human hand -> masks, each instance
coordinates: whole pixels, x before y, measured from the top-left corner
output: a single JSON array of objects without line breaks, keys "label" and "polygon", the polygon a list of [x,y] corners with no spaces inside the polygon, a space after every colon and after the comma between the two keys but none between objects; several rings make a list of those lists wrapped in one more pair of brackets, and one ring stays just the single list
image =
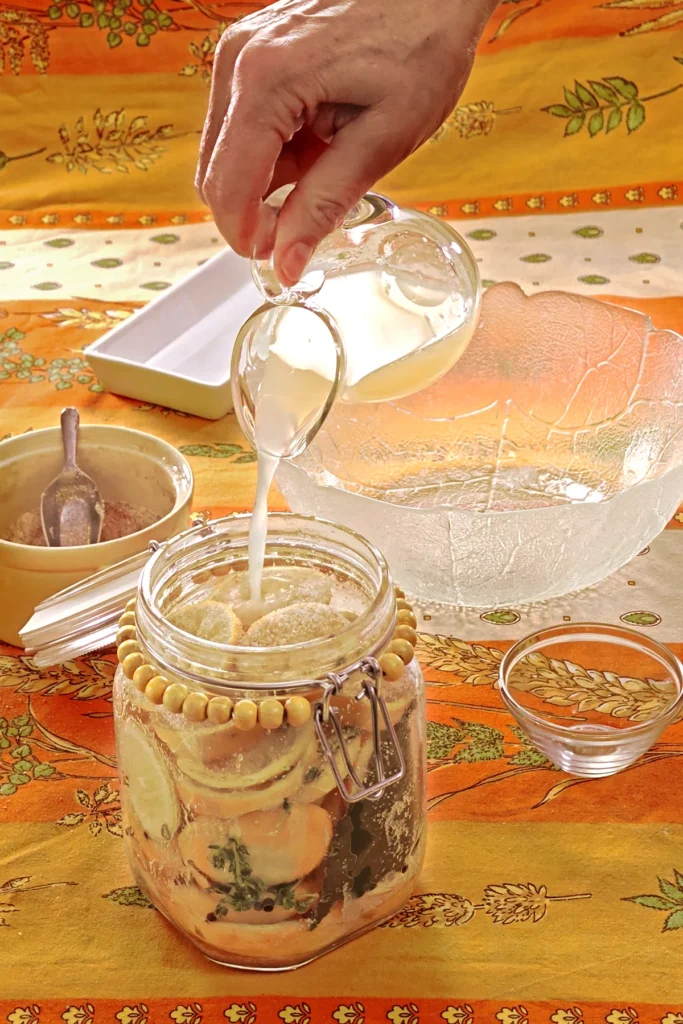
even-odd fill
[{"label": "human hand", "polygon": [[[211,208],[219,230],[238,254],[263,258],[273,252],[276,271],[282,283],[289,286],[298,281],[316,245],[335,228],[363,194],[431,136],[454,108],[469,74],[479,36],[498,0],[283,0],[235,23],[223,36],[216,50],[209,108],[201,145],[196,184],[200,196]],[[262,199],[281,185],[297,181],[278,216]]]}]

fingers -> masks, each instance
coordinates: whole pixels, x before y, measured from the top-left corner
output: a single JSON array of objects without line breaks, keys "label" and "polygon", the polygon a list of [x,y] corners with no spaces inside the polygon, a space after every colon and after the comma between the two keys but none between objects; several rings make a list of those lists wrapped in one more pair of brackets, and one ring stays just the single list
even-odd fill
[{"label": "fingers", "polygon": [[364,112],[348,123],[335,135],[328,148],[301,179],[284,203],[278,220],[274,257],[276,271],[282,283],[289,287],[299,280],[314,250],[326,235],[339,226],[348,212],[368,190],[414,148],[410,128],[407,134],[404,123],[400,135],[391,126],[400,122],[393,111],[384,111],[380,107]]},{"label": "fingers", "polygon": [[219,231],[229,244],[242,256],[251,256],[257,234],[261,240],[261,249],[266,243],[265,238],[269,233],[264,222],[268,217],[275,218],[273,211],[265,208],[262,199],[268,192],[276,162],[281,150],[282,142],[276,130],[264,124],[252,124],[243,131],[238,131],[229,111],[222,127],[204,179],[204,196],[213,213]]},{"label": "fingers", "polygon": [[203,184],[204,195],[213,212],[218,228],[232,247],[243,256],[251,256],[255,239],[260,239],[259,246],[263,249],[264,238],[273,234],[274,211],[263,204],[262,199],[269,192],[277,160],[285,143],[289,142],[302,123],[302,117],[295,101],[288,104],[282,90],[271,89],[269,81],[268,52],[252,44],[245,47],[239,57],[233,73],[231,102],[210,159]]},{"label": "fingers", "polygon": [[211,157],[230,103],[232,77],[235,63],[248,38],[245,33],[228,30],[219,41],[215,56],[208,110],[200,144],[198,162],[195,180],[195,187],[201,200],[209,205],[204,192],[204,182]]},{"label": "fingers", "polygon": [[304,175],[327,148],[327,144],[320,139],[305,123],[295,134],[290,142],[284,146],[275,166],[273,178],[270,185],[269,192],[275,191],[283,185],[296,182]]},{"label": "fingers", "polygon": [[350,104],[321,103],[317,109],[314,117],[310,124],[311,128],[319,138],[329,143],[337,132],[352,120],[356,119],[365,108]]},{"label": "fingers", "polygon": [[273,19],[272,7],[266,11],[258,11],[233,24],[221,37],[215,52],[208,110],[201,140],[195,182],[195,187],[201,200],[209,205],[204,192],[204,181],[212,155],[231,101],[231,91],[234,68],[242,50],[257,31]]}]

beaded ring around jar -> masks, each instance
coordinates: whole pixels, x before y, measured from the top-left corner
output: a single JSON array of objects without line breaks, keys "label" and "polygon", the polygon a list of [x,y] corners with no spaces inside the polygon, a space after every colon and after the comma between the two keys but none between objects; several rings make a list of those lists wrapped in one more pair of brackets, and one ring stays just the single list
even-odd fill
[{"label": "beaded ring around jar", "polygon": [[[271,696],[258,703],[248,699],[239,700],[235,704],[226,696],[209,697],[201,692],[191,690],[182,683],[170,681],[145,660],[137,638],[135,619],[135,599],[130,599],[119,621],[116,639],[117,657],[124,674],[152,704],[161,705],[172,713],[182,713],[188,721],[197,722],[208,720],[215,724],[225,724],[231,720],[239,730],[249,731],[258,723],[265,729],[277,729],[285,720],[293,727],[303,726],[310,720],[312,713],[310,702],[303,696],[293,696],[282,702]],[[384,677],[389,682],[398,681],[414,657],[414,647],[417,642],[416,617],[402,590],[396,586],[397,622],[392,639],[378,661]]]}]

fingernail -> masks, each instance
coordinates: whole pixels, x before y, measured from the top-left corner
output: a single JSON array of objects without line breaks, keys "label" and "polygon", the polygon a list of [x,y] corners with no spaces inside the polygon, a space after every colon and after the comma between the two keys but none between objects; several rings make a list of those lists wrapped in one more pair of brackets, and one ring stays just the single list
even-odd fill
[{"label": "fingernail", "polygon": [[305,268],[309,261],[315,247],[305,243],[299,242],[291,246],[285,253],[281,261],[280,268],[280,275],[286,279],[283,283],[293,285],[299,281]]}]

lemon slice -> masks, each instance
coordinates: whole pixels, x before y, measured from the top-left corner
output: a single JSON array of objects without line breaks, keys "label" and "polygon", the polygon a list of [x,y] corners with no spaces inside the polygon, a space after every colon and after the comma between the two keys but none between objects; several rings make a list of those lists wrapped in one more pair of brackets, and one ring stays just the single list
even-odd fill
[{"label": "lemon slice", "polygon": [[128,798],[141,827],[150,839],[170,841],[177,831],[180,823],[179,807],[171,774],[156,743],[150,739],[143,728],[131,719],[122,726],[119,744],[119,762],[128,780]]},{"label": "lemon slice", "polygon": [[358,756],[354,762],[354,770],[361,784],[365,784],[368,781],[366,777],[368,772],[369,765],[374,752],[374,740],[371,738],[365,740],[359,750]]},{"label": "lemon slice", "polygon": [[270,810],[281,806],[285,799],[289,799],[301,788],[307,765],[306,759],[302,758],[289,772],[277,779],[264,785],[240,790],[222,790],[203,785],[186,776],[180,776],[177,783],[178,793],[184,804],[193,814],[228,819],[259,810]]},{"label": "lemon slice", "polygon": [[284,727],[269,732],[262,729],[252,731],[241,736],[254,737],[255,743],[243,742],[223,760],[213,760],[209,766],[194,758],[179,757],[177,762],[178,770],[200,784],[218,789],[245,789],[260,785],[289,771],[301,758],[308,747],[315,745],[313,721],[309,721],[306,726],[298,728]]},{"label": "lemon slice", "polygon": [[[175,924],[192,935],[198,934],[202,936],[202,929],[218,944],[222,944],[225,935],[230,936],[236,924],[239,933],[239,926],[247,925],[272,927],[287,921],[300,919],[301,915],[294,907],[286,907],[276,904],[270,909],[225,910],[219,919],[215,913],[221,895],[190,884],[183,889],[181,898],[171,884],[163,888],[162,902],[168,907],[168,914]],[[298,900],[319,896],[319,886],[314,879],[305,879],[293,887],[293,899]],[[264,893],[264,901],[270,899],[273,904],[277,896],[277,891]],[[222,949],[230,948],[229,941]],[[239,949],[239,938],[235,947]],[[267,929],[262,927],[262,933]]]},{"label": "lemon slice", "polygon": [[[382,693],[392,725],[396,726],[407,709],[415,699],[417,691],[415,680],[409,669],[400,680],[393,682],[384,679]],[[332,701],[341,714],[343,724],[359,728],[366,732],[372,732],[373,726],[372,707],[368,699],[357,701],[356,696],[360,688],[356,686],[347,689]],[[386,726],[380,716],[380,728],[384,733]]]},{"label": "lemon slice", "polygon": [[232,720],[228,723],[216,725],[206,720],[200,723],[190,723],[181,715],[157,709],[157,713],[151,721],[159,739],[179,758],[188,758],[201,761],[205,764],[223,763],[243,754],[252,747],[261,743],[267,732],[257,723],[252,730],[246,732],[238,729]]},{"label": "lemon slice", "polygon": [[326,948],[333,948],[346,933],[340,914],[335,907],[315,930],[311,930],[310,922],[294,914],[289,920],[286,915],[251,912],[243,914],[232,912],[223,919],[216,920],[211,914],[219,898],[215,894],[210,902],[208,897],[189,893],[180,901],[176,893],[164,891],[160,904],[167,917],[212,959],[219,963],[238,965],[243,967],[259,969],[269,965],[288,967],[309,961]]},{"label": "lemon slice", "polygon": [[[274,886],[292,882],[310,875],[324,859],[332,840],[332,821],[327,811],[315,805],[305,806],[295,802],[291,807],[252,812],[232,821],[201,816],[185,826],[178,838],[178,846],[184,862],[198,871],[202,878],[227,884],[235,882],[234,869],[246,877],[261,881],[265,886]],[[215,861],[216,851],[225,846],[231,849],[231,858]]]},{"label": "lemon slice", "polygon": [[268,885],[282,884],[306,877],[318,867],[326,856],[332,840],[333,829],[330,816],[326,810],[317,806],[294,803],[291,807],[262,812],[254,812],[233,822],[230,829],[230,835],[238,839],[246,848],[253,874]]},{"label": "lemon slice", "polygon": [[[296,800],[303,804],[313,804],[323,799],[337,784],[334,773],[327,756],[323,751],[319,751],[316,761],[307,769],[302,790]],[[355,736],[345,741],[350,760],[355,769],[361,746],[360,736]],[[340,774],[344,779],[348,774],[341,750],[337,749],[335,755],[335,763]]]},{"label": "lemon slice", "polygon": [[205,944],[205,951],[212,959],[251,968],[274,965],[276,969],[300,966],[311,961],[323,952],[334,948],[349,935],[349,928],[342,919],[341,905],[336,905],[313,930],[309,921],[305,919],[296,919],[265,926],[250,924],[215,922],[200,925],[194,932]]},{"label": "lemon slice", "polygon": [[343,613],[335,610],[324,604],[315,602],[302,602],[289,605],[264,615],[251,626],[241,640],[242,646],[266,648],[297,644],[313,640],[332,637],[349,628],[349,620]]},{"label": "lemon slice", "polygon": [[[290,601],[303,602],[301,601],[329,604],[332,597],[332,588],[330,578],[318,570],[305,567],[293,566],[273,566],[264,570],[262,588],[264,595],[288,594]],[[243,582],[241,588],[241,594],[243,598],[248,598],[250,594],[248,589]]]},{"label": "lemon slice", "polygon": [[178,628],[199,638],[223,644],[236,644],[242,635],[243,629],[241,622],[229,606],[221,602],[213,600],[205,600],[173,609],[168,615],[169,621]]},{"label": "lemon slice", "polygon": [[293,566],[275,567],[264,569],[261,587],[261,599],[251,600],[250,583],[247,572],[237,572],[220,583],[210,594],[211,599],[225,602],[231,606],[245,628],[249,628],[255,622],[266,614],[299,602],[313,602],[329,605],[332,598],[332,586],[329,577],[318,571],[309,568]]},{"label": "lemon slice", "polygon": [[179,851],[174,842],[154,843],[143,829],[132,808],[128,807],[124,812],[125,832],[129,844],[129,848],[142,870],[154,880],[162,879],[170,882],[174,879],[183,879],[184,885],[192,880],[192,872],[184,865]]}]

